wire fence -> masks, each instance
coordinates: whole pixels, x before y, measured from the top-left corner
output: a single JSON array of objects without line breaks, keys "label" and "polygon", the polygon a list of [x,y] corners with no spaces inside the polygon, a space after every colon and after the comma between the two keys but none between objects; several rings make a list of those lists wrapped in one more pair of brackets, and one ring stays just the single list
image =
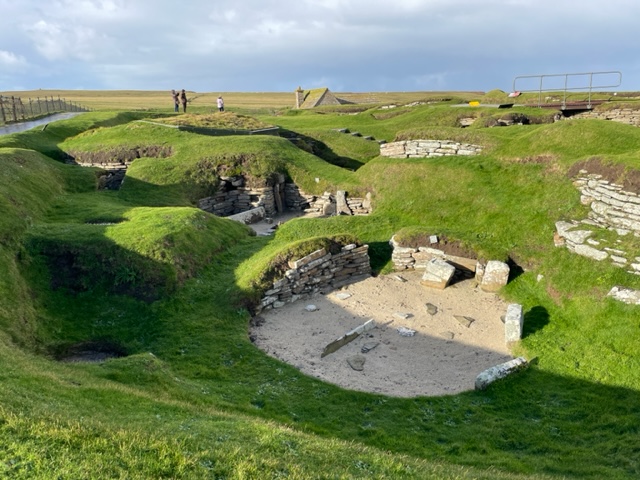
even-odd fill
[{"label": "wire fence", "polygon": [[90,110],[78,104],[60,98],[48,97],[32,99],[24,100],[19,97],[0,95],[0,124],[6,124],[18,122],[62,112],[85,112]]}]

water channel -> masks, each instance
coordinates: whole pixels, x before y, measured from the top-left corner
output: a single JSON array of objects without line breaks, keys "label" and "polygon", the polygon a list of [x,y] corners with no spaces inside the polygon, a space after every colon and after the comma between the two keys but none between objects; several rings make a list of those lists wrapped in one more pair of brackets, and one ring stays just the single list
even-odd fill
[{"label": "water channel", "polygon": [[75,117],[83,112],[67,112],[65,113],[59,113],[33,120],[2,126],[0,126],[0,135],[3,135],[17,133],[24,131],[59,120],[64,120]]}]

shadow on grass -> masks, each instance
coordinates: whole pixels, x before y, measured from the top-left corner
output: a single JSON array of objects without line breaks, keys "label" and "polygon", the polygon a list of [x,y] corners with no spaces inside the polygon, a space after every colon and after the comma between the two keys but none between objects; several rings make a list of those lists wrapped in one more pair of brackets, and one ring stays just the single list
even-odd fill
[{"label": "shadow on grass", "polygon": [[550,316],[546,308],[542,306],[535,306],[524,314],[523,333],[523,339],[543,329],[547,325],[549,324]]},{"label": "shadow on grass", "polygon": [[306,135],[300,133],[282,129],[281,132],[283,137],[288,139],[297,147],[320,158],[333,165],[353,171],[357,170],[364,165],[364,162],[351,158],[338,155],[327,145],[321,141]]}]

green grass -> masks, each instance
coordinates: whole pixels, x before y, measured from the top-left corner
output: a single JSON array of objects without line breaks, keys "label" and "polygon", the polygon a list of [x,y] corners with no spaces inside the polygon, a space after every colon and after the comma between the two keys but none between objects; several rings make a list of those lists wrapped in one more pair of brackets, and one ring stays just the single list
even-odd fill
[{"label": "green grass", "polygon": [[[497,128],[455,128],[461,109],[435,104],[402,109],[396,114],[373,108],[351,116],[333,111],[259,115],[261,120],[297,134],[307,142],[302,148],[281,137],[207,137],[135,121],[154,115],[98,112],[50,125],[47,130],[0,137],[1,189],[0,249],[0,476],[11,478],[524,478],[636,478],[640,472],[637,438],[640,425],[640,332],[636,308],[605,299],[606,291],[617,283],[640,289],[640,279],[614,267],[585,259],[553,246],[554,222],[587,216],[568,171],[573,164],[597,156],[609,162],[637,169],[640,130],[623,125],[589,120]],[[248,306],[280,260],[305,254],[338,235],[369,244],[375,271],[390,271],[389,237],[399,231],[425,231],[455,239],[487,259],[508,259],[524,269],[502,292],[505,299],[524,305],[526,334],[517,352],[539,360],[527,370],[484,391],[442,397],[394,398],[345,390],[309,377],[257,350],[247,337]],[[226,162],[259,180],[279,171],[313,194],[340,188],[355,192],[373,191],[374,212],[371,216],[293,220],[281,226],[272,238],[249,236],[244,226],[193,209],[194,189],[212,180],[203,167],[216,168]],[[119,192],[95,192],[97,170],[66,165],[59,161],[70,151],[92,152],[153,145],[170,146],[170,157],[135,159]],[[411,138],[467,139],[487,147],[480,157],[393,160],[376,156],[375,143],[334,131],[343,127],[378,139]],[[71,364],[54,361],[77,343],[114,342],[130,355],[102,363]],[[637,238],[625,238],[625,248],[638,248]]]}]

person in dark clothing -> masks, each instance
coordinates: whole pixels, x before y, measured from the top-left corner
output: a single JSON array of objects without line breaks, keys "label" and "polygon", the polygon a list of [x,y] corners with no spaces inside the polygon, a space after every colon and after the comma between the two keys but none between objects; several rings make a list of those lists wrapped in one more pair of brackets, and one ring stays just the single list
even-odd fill
[{"label": "person in dark clothing", "polygon": [[186,113],[187,105],[187,98],[186,93],[184,89],[182,89],[180,94],[180,98],[183,108],[183,112]]},{"label": "person in dark clothing", "polygon": [[175,89],[171,91],[171,92],[174,104],[174,112],[179,112],[179,94]]}]

